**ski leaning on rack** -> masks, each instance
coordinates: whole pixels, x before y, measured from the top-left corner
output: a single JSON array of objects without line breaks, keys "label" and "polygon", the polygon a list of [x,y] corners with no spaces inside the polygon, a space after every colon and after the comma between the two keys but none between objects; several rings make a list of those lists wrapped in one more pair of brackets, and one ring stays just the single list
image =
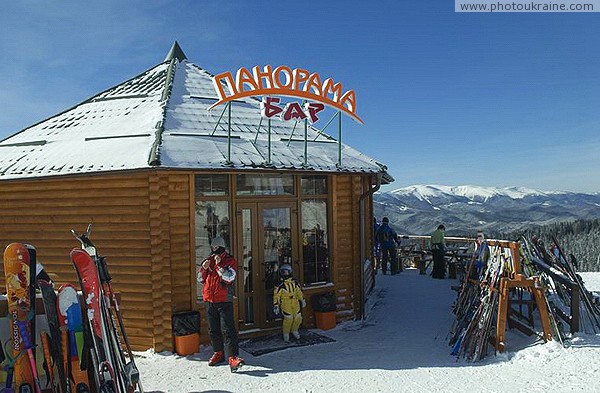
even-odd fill
[{"label": "ski leaning on rack", "polygon": [[57,310],[57,296],[52,285],[46,281],[38,280],[37,284],[41,291],[48,324],[49,336],[49,350],[52,361],[57,370],[57,374],[55,377],[62,392],[66,393],[70,392],[69,380],[64,368],[63,359],[63,353],[61,343],[62,340]]},{"label": "ski leaning on rack", "polygon": [[565,254],[562,248],[559,244],[557,237],[553,235],[552,239],[559,252],[559,256],[556,258],[563,264],[572,280],[576,283],[579,289],[584,307],[587,312],[587,315],[591,323],[594,333],[597,333],[600,328],[600,310],[596,305],[575,268]]},{"label": "ski leaning on rack", "polygon": [[107,331],[106,322],[102,310],[102,298],[97,270],[92,259],[86,251],[79,249],[73,249],[71,252],[71,258],[76,270],[81,285],[91,333],[91,358],[94,369],[94,374],[99,393],[125,393],[120,389],[114,370],[117,359],[113,358]]},{"label": "ski leaning on rack", "polygon": [[[93,351],[92,361],[96,363],[99,376],[106,381],[97,381],[100,385],[105,384],[114,388],[105,392],[133,393],[137,387],[140,393],[144,393],[134,358],[125,330],[117,299],[110,283],[111,279],[104,257],[98,257],[95,246],[90,239],[91,227],[90,223],[85,234],[80,235],[72,231],[73,236],[81,242],[82,249],[72,249],[71,256],[80,280],[85,301],[92,335]],[[120,337],[124,341],[127,352],[128,362],[123,352]]]},{"label": "ski leaning on rack", "polygon": [[[33,351],[34,333],[31,329],[31,321],[35,316],[35,298],[31,298],[31,270],[36,270],[35,259],[31,265],[30,252],[26,246],[20,243],[10,243],[4,251],[4,268],[7,293],[8,313],[10,320],[10,324],[12,356],[14,363],[11,367],[13,372],[17,392],[21,393],[32,392],[41,393],[41,387],[37,372]],[[7,379],[7,389],[12,389],[12,381]]]}]

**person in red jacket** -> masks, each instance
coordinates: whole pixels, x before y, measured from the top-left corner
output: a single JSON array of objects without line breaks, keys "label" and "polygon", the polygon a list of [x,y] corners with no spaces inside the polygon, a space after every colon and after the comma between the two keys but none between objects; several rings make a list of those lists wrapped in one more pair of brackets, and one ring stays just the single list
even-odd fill
[{"label": "person in red jacket", "polygon": [[225,354],[227,354],[231,372],[235,372],[246,363],[239,356],[239,351],[237,330],[234,319],[234,311],[233,304],[234,288],[233,284],[237,274],[237,262],[225,249],[225,243],[222,237],[216,237],[212,239],[211,246],[212,253],[202,262],[199,273],[200,281],[203,285],[203,299],[205,303],[209,334],[214,352],[208,362],[208,366],[215,366],[225,361]]}]

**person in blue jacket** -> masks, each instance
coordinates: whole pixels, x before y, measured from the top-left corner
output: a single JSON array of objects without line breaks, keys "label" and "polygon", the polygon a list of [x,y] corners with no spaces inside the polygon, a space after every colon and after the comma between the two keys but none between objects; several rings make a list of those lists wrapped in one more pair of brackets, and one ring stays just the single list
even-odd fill
[{"label": "person in blue jacket", "polygon": [[381,224],[376,233],[375,237],[379,243],[381,251],[381,265],[382,273],[385,275],[388,268],[388,261],[390,265],[389,268],[391,274],[396,274],[397,270],[397,262],[396,245],[398,242],[397,234],[389,225],[389,221],[388,217],[383,217]]}]

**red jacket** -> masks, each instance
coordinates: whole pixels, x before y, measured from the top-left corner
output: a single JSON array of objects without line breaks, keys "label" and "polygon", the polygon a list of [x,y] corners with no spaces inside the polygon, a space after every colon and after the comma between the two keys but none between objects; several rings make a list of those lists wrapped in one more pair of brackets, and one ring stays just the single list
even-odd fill
[{"label": "red jacket", "polygon": [[206,270],[201,266],[201,283],[203,283],[203,300],[206,302],[216,303],[221,302],[229,302],[233,301],[234,291],[233,283],[237,272],[237,261],[225,251],[220,254],[211,254],[207,259],[209,262],[209,266]]}]

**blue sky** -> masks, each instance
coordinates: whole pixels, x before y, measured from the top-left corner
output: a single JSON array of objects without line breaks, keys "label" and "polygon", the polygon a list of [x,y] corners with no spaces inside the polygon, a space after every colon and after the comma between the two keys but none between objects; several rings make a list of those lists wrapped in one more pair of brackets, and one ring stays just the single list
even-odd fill
[{"label": "blue sky", "polygon": [[[403,1],[190,1],[44,1],[22,0],[2,3],[0,19],[0,139],[70,107],[161,62],[176,39],[190,60],[213,73],[266,64],[304,68],[341,83],[357,92],[357,114],[366,122],[363,127],[345,116],[343,141],[386,165],[396,180],[387,190],[417,184],[520,186],[542,189],[600,193],[600,13],[503,13],[455,13],[453,0]],[[335,137],[336,129],[328,129]]]}]

